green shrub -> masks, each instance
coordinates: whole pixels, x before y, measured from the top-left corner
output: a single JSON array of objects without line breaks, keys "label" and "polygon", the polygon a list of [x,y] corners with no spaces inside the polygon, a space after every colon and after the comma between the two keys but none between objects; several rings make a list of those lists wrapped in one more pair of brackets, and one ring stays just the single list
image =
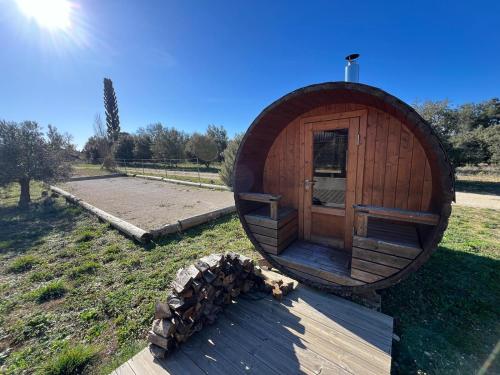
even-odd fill
[{"label": "green shrub", "polygon": [[19,273],[24,272],[30,270],[37,262],[38,264],[38,259],[34,256],[30,255],[27,255],[16,258],[8,268],[9,272],[15,273]]},{"label": "green shrub", "polygon": [[96,270],[101,266],[97,263],[92,261],[87,261],[85,262],[79,266],[73,268],[68,271],[68,275],[71,279],[75,279],[83,275],[88,274],[92,274],[96,272]]},{"label": "green shrub", "polygon": [[57,280],[59,281],[54,281],[47,284],[43,286],[32,292],[31,297],[39,303],[42,303],[51,300],[57,299],[63,297],[67,290],[64,284],[61,280]]},{"label": "green shrub", "polygon": [[231,188],[232,186],[234,164],[238,150],[238,149],[243,138],[243,134],[237,134],[234,139],[229,142],[228,146],[224,152],[224,160],[221,166],[220,170],[219,175],[223,183]]},{"label": "green shrub", "polygon": [[61,375],[80,374],[85,372],[88,367],[97,357],[97,351],[94,347],[86,345],[77,345],[72,347],[68,347],[52,358],[48,365],[44,368],[44,373],[48,375]]}]

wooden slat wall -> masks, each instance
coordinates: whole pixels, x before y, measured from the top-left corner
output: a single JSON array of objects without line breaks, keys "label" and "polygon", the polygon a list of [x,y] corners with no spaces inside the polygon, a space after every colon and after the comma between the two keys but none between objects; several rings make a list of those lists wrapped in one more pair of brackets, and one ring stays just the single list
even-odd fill
[{"label": "wooden slat wall", "polygon": [[[368,119],[366,129],[360,129],[361,139],[366,135],[366,142],[364,150],[364,176],[361,194],[357,194],[358,203],[372,205],[425,211],[429,210],[432,190],[432,181],[429,164],[422,147],[407,127],[398,120],[381,111],[374,108],[356,104],[335,104],[316,108],[300,117],[307,117],[363,109],[368,109]],[[304,141],[300,127],[300,118],[297,118],[286,128],[277,137],[268,155],[265,166],[264,175],[264,192],[282,195],[281,205],[298,209],[301,197],[299,191],[304,179],[301,170],[302,163],[299,143]],[[299,221],[299,228],[304,224]],[[359,185],[356,190],[360,189]]]}]

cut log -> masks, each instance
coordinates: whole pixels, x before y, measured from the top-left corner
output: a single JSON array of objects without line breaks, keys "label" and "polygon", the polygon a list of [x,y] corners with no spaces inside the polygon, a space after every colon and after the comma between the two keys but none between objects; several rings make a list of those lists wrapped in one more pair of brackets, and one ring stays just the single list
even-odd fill
[{"label": "cut log", "polygon": [[198,280],[193,280],[192,285],[193,290],[195,294],[197,294],[199,293],[202,286],[203,286],[203,282]]},{"label": "cut log", "polygon": [[213,286],[215,287],[219,287],[223,285],[223,281],[225,276],[223,272],[219,272],[217,275],[217,277],[215,279],[212,283]]},{"label": "cut log", "polygon": [[283,293],[279,286],[276,284],[272,291],[272,294],[274,298],[280,301],[281,301],[283,297]]},{"label": "cut log", "polygon": [[197,301],[193,298],[187,299],[171,294],[167,299],[168,304],[171,309],[175,311],[182,310],[184,310],[188,308]]},{"label": "cut log", "polygon": [[235,281],[236,277],[237,276],[233,273],[230,274],[224,277],[222,284],[223,286],[227,286],[231,284]]},{"label": "cut log", "polygon": [[210,265],[209,264],[205,262],[200,259],[195,262],[194,265],[199,271],[203,273],[209,269],[210,267]]},{"label": "cut log", "polygon": [[189,288],[185,290],[185,291],[181,293],[181,295],[184,299],[188,299],[193,297],[194,293],[194,292],[193,288],[189,287]]},{"label": "cut log", "polygon": [[294,283],[293,281],[289,281],[287,282],[283,282],[283,283],[280,288],[283,292],[285,296],[286,295],[291,292],[294,288]]},{"label": "cut log", "polygon": [[188,288],[189,288],[193,280],[201,278],[201,273],[199,269],[198,269],[193,265],[191,265],[178,271],[175,279],[172,284],[173,289],[178,293],[182,293]]},{"label": "cut log", "polygon": [[206,270],[203,274],[203,278],[205,281],[206,282],[210,284],[210,283],[214,282],[214,281],[217,277],[216,273],[215,275],[210,269],[208,270]]},{"label": "cut log", "polygon": [[170,309],[167,303],[161,302],[157,302],[155,306],[155,316],[154,314],[155,319],[166,319],[171,318],[172,314]]},{"label": "cut log", "polygon": [[253,280],[245,280],[241,289],[242,292],[245,293],[249,292],[253,287],[255,283]]},{"label": "cut log", "polygon": [[150,331],[148,335],[148,340],[149,342],[162,348],[168,350],[172,345],[171,338],[167,338],[160,336],[156,334],[152,331]]},{"label": "cut log", "polygon": [[222,261],[223,261],[224,256],[220,254],[212,254],[199,259],[202,261],[208,264],[211,270],[213,271],[217,269]]},{"label": "cut log", "polygon": [[149,346],[149,350],[153,357],[159,359],[163,359],[165,358],[167,354],[167,350],[164,349],[154,344],[150,343]]},{"label": "cut log", "polygon": [[171,320],[167,319],[155,319],[152,326],[152,331],[157,335],[167,338],[173,334],[175,329],[175,325],[174,324]]},{"label": "cut log", "polygon": [[272,268],[272,265],[265,259],[263,258],[258,260],[258,265],[261,267],[265,267],[269,270],[273,269]]}]

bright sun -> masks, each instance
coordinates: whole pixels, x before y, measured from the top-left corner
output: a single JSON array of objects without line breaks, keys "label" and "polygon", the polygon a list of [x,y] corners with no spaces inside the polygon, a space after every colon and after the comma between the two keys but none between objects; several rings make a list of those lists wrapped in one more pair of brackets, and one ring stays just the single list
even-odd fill
[{"label": "bright sun", "polygon": [[71,26],[70,14],[71,16],[71,4],[66,0],[16,0],[21,10],[27,17],[32,18],[40,25],[49,29],[58,30],[56,29],[65,30]]}]

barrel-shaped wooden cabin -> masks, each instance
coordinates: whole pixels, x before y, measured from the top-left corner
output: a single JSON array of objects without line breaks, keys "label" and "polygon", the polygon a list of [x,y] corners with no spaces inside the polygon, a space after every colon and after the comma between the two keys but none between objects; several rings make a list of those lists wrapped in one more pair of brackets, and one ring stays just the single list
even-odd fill
[{"label": "barrel-shaped wooden cabin", "polygon": [[237,211],[246,233],[257,249],[272,265],[288,275],[306,283],[335,292],[364,292],[388,287],[418,269],[437,247],[447,226],[454,194],[453,169],[441,144],[429,125],[407,104],[380,89],[359,83],[333,82],[305,87],[290,93],[268,106],[253,122],[244,136],[236,158],[233,184]]}]

